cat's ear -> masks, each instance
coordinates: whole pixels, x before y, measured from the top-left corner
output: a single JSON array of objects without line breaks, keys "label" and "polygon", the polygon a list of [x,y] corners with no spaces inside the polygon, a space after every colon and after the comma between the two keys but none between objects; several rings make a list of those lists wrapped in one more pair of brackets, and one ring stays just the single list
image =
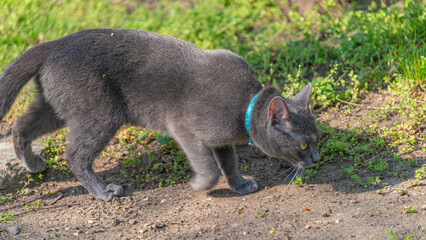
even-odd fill
[{"label": "cat's ear", "polygon": [[300,104],[308,109],[309,109],[309,99],[312,87],[311,88],[311,84],[308,84],[305,88],[300,91],[293,99],[296,102]]},{"label": "cat's ear", "polygon": [[273,126],[277,124],[283,125],[287,125],[285,123],[289,121],[291,117],[287,106],[283,99],[281,97],[277,96],[278,97],[273,98],[270,103],[269,105],[268,116],[268,120]]}]

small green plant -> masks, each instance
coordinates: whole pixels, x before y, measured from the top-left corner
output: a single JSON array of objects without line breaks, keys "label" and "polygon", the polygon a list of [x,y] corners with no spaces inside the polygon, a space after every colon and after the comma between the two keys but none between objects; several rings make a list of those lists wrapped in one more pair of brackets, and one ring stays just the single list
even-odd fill
[{"label": "small green plant", "polygon": [[147,138],[150,132],[149,130],[145,130],[141,132],[136,139],[136,142],[139,143]]},{"label": "small green plant", "polygon": [[43,175],[42,173],[37,173],[35,174],[37,181],[42,181],[44,176]]},{"label": "small green plant", "polygon": [[392,229],[391,228],[388,232],[388,234],[391,238],[392,240],[396,240],[397,239],[397,235],[394,233]]},{"label": "small green plant", "polygon": [[317,174],[318,170],[317,170],[319,167],[319,165],[315,165],[314,169],[306,169],[305,172],[305,176],[303,177],[304,179],[302,180],[307,180],[311,178]]},{"label": "small green plant", "polygon": [[156,140],[162,145],[167,144],[171,139],[171,137],[165,134],[159,134],[156,136]]},{"label": "small green plant", "polygon": [[14,198],[13,194],[9,193],[8,194],[2,195],[0,195],[0,205],[4,203],[13,199]]},{"label": "small green plant", "polygon": [[351,167],[345,168],[343,170],[346,174],[347,177],[353,180],[359,184],[364,187],[367,187],[367,185],[361,181],[360,177],[356,174],[355,175],[355,170],[354,166],[349,166]]},{"label": "small green plant", "polygon": [[417,166],[418,166],[418,161],[415,161],[411,159],[409,159],[409,165],[414,167]]},{"label": "small green plant", "polygon": [[44,157],[47,169],[54,168],[60,171],[64,172],[68,171],[67,164],[64,158],[66,147],[65,148],[66,142],[66,137],[68,129],[64,128],[57,131],[53,139],[52,136],[48,136],[46,140],[41,141],[43,148],[40,154]]},{"label": "small green plant", "polygon": [[17,189],[17,193],[16,194],[20,195],[24,195],[25,191],[25,189],[33,180],[32,176],[30,175],[32,174],[28,174],[26,175],[27,179],[25,182],[23,187],[19,189]]},{"label": "small green plant", "polygon": [[6,213],[0,214],[0,223],[4,222],[7,223],[11,223],[13,215],[10,213],[12,213],[11,209],[10,211]]},{"label": "small green plant", "polygon": [[[339,83],[334,80],[333,76],[336,72],[339,65],[335,64],[333,68],[327,77],[319,77],[313,80],[312,84],[313,86],[312,95],[312,99],[314,99],[314,103],[313,107],[323,107],[325,108],[334,103],[339,96],[338,95],[339,93],[335,91],[336,87],[338,87]],[[340,83],[342,83],[341,80]]]},{"label": "small green plant", "polygon": [[351,177],[351,179],[352,179],[356,182],[358,183],[365,188],[367,188],[367,185],[361,181],[359,176],[357,174],[353,174]]},{"label": "small green plant", "polygon": [[415,213],[417,212],[414,207],[410,206],[408,207],[403,207],[402,212],[406,214],[411,213]]},{"label": "small green plant", "polygon": [[343,170],[346,174],[347,177],[349,177],[354,174],[355,170],[353,166],[349,166],[351,167],[345,168]]},{"label": "small green plant", "polygon": [[258,217],[263,218],[266,216],[267,211],[262,211],[264,212],[259,212],[255,215]]},{"label": "small green plant", "polygon": [[416,168],[415,174],[415,178],[419,180],[422,180],[426,178],[426,164],[423,164],[421,168],[417,169]]},{"label": "small green plant", "polygon": [[40,201],[42,200],[37,200],[31,203],[33,204],[30,205],[25,205],[25,209],[28,211],[35,210],[45,205]]},{"label": "small green plant", "polygon": [[375,185],[380,184],[381,180],[379,177],[377,177],[374,179],[373,177],[369,177],[368,180],[369,184]]},{"label": "small green plant", "polygon": [[300,175],[296,175],[298,176],[295,176],[295,178],[292,182],[292,184],[295,184],[299,186],[303,184],[303,180],[301,176]]}]

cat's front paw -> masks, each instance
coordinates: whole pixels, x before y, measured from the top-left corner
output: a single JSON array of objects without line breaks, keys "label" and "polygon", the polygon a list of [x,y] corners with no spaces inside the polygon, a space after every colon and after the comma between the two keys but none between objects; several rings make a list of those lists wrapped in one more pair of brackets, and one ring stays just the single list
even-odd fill
[{"label": "cat's front paw", "polygon": [[234,187],[235,186],[231,186],[231,190],[236,193],[243,195],[252,193],[258,190],[258,185],[255,180],[251,179],[246,179],[243,181],[239,182],[238,186]]},{"label": "cat's front paw", "polygon": [[28,170],[32,173],[38,173],[42,172],[45,168],[45,162],[43,157],[37,154],[34,154],[34,159],[33,164],[26,166]]}]

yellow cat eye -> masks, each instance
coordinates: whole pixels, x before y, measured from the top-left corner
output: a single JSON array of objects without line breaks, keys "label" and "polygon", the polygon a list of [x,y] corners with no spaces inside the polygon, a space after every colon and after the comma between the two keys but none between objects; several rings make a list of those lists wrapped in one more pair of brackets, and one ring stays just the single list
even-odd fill
[{"label": "yellow cat eye", "polygon": [[301,149],[303,150],[307,149],[308,145],[307,143],[301,143],[300,146]]}]

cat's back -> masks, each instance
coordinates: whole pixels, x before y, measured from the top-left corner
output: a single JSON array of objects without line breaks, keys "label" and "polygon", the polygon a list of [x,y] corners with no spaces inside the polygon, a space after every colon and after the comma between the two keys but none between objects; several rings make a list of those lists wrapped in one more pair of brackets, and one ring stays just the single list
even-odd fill
[{"label": "cat's back", "polygon": [[177,81],[191,82],[196,84],[204,81],[204,84],[219,84],[223,83],[240,85],[244,81],[250,80],[252,84],[257,82],[251,69],[241,57],[227,50],[203,50],[192,44],[182,40],[162,34],[139,30],[121,29],[92,29],[75,33],[45,44],[49,49],[49,55],[44,70],[48,73],[60,72],[61,77],[73,76],[77,73],[114,77],[117,81],[125,83],[127,79],[146,81],[147,80],[172,80],[168,84],[173,84]]},{"label": "cat's back", "polygon": [[[259,87],[257,79],[249,65],[239,55],[227,50],[203,50],[192,44],[182,40],[162,34],[139,30],[119,29],[93,29],[79,32],[69,35],[58,40],[54,43],[56,50],[51,52],[50,66],[54,67],[51,72],[61,72],[61,77],[70,74],[83,73],[98,76],[107,76],[115,79],[115,82],[126,88],[135,89],[136,85],[143,85],[151,93],[160,90],[162,95],[167,94],[162,86],[168,85],[171,95],[177,94],[171,89],[180,89],[179,93],[184,92],[183,86],[189,86],[190,91],[199,88],[210,89],[212,94],[229,92],[238,88],[242,91]],[[99,77],[92,77],[87,79],[98,81]],[[241,89],[246,87],[250,89]]]},{"label": "cat's back", "polygon": [[60,63],[61,59],[76,60],[77,64],[85,61],[95,63],[102,62],[102,64],[108,64],[108,61],[142,62],[150,58],[157,57],[172,56],[179,52],[190,53],[202,52],[203,51],[194,45],[176,38],[156,33],[146,31],[125,29],[92,29],[74,33],[54,41],[47,43],[51,49],[50,54],[50,59]]}]

